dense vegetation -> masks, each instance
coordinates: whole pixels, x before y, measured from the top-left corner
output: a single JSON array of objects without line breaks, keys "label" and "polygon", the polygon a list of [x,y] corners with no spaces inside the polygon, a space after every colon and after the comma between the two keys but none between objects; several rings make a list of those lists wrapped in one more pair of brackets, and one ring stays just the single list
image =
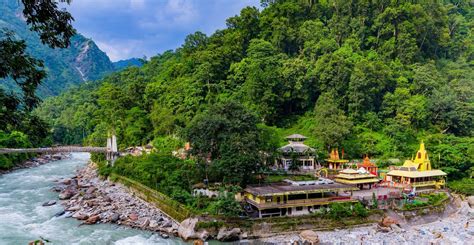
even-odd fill
[{"label": "dense vegetation", "polygon": [[196,173],[198,171],[197,166],[194,161],[188,160],[182,160],[166,154],[159,154],[153,153],[137,157],[129,156],[118,159],[113,168],[103,163],[99,164],[99,174],[107,176],[112,173],[127,177],[137,181],[164,194],[185,205],[196,213],[206,213],[215,215],[234,216],[242,212],[241,207],[235,199],[232,190],[228,192],[224,192],[224,187],[217,197],[213,198],[209,198],[204,196],[192,196],[193,185],[201,181]]},{"label": "dense vegetation", "polygon": [[[211,154],[208,160],[236,173],[245,169],[253,172],[262,161],[257,161],[255,152],[281,145],[283,136],[292,133],[300,133],[310,137],[307,143],[318,150],[321,158],[325,158],[329,147],[344,148],[347,158],[360,158],[364,153],[379,159],[408,158],[416,151],[420,140],[424,140],[430,153],[433,167],[445,169],[451,179],[465,177],[474,163],[473,121],[474,117],[473,30],[473,7],[471,1],[416,1],[356,0],[350,1],[262,0],[263,10],[252,7],[243,8],[240,15],[227,19],[227,29],[219,30],[210,36],[197,32],[189,35],[179,49],[154,56],[140,68],[133,67],[109,76],[99,83],[89,84],[46,101],[37,112],[40,117],[50,121],[56,140],[62,143],[82,143],[104,145],[107,133],[112,130],[118,135],[120,147],[145,144],[153,140],[160,142],[163,137],[176,138],[196,144],[200,161],[205,167],[204,155]],[[242,105],[234,115],[238,118],[248,114],[248,120],[229,122],[232,112],[214,116],[216,110],[236,103]],[[237,162],[231,162],[233,150],[248,152]],[[219,145],[210,145],[207,149],[198,145],[211,142]],[[239,180],[247,181],[247,176],[238,176]],[[239,135],[236,127],[246,129]],[[203,129],[210,135],[198,135]],[[220,133],[222,126],[231,128]],[[257,142],[261,135],[265,142]],[[220,176],[232,182],[228,176]]]},{"label": "dense vegetation", "polygon": [[[15,19],[23,17],[27,24],[21,25],[25,30],[4,28],[0,29],[0,79],[3,85],[4,81],[10,81],[18,87],[19,92],[6,91],[0,86],[0,147],[28,147],[48,144],[48,125],[37,116],[31,113],[40,101],[35,91],[47,76],[43,61],[28,54],[26,41],[18,37],[17,30],[24,31],[28,28],[39,36],[38,40],[52,50],[56,48],[65,48],[69,46],[75,31],[71,24],[72,16],[66,11],[59,9],[57,1],[34,1],[22,0],[23,10]],[[0,169],[8,169],[30,156],[24,154],[0,155]],[[1,5],[2,15],[4,8],[10,7],[9,3]],[[8,11],[4,15],[12,17]],[[0,21],[3,26],[5,21]]]}]

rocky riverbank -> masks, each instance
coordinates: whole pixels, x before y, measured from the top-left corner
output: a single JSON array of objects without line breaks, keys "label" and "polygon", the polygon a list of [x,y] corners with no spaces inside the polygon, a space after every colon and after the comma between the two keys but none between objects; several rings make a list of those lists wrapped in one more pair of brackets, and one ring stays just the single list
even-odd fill
[{"label": "rocky riverbank", "polygon": [[[458,197],[452,202],[456,209],[455,211],[446,215],[440,214],[436,221],[421,224],[419,218],[415,223],[409,222],[395,218],[386,218],[378,224],[350,229],[344,229],[332,231],[326,231],[310,232],[313,236],[316,235],[315,240],[322,244],[467,244],[474,240],[474,196],[467,200],[462,200]],[[294,242],[302,242],[305,238],[300,234],[295,233],[291,234],[271,237],[259,240],[265,244],[294,244]],[[430,219],[433,217],[426,217]]]},{"label": "rocky riverbank", "polygon": [[158,209],[151,204],[131,195],[123,185],[106,180],[100,179],[94,166],[91,164],[86,167],[77,171],[76,176],[70,179],[60,180],[53,190],[59,192],[59,198],[62,202],[65,212],[57,215],[65,215],[79,220],[85,225],[100,223],[114,223],[140,229],[154,231],[160,233],[162,237],[166,238],[170,235],[177,235],[178,224],[166,216]]},{"label": "rocky riverbank", "polygon": [[54,161],[56,161],[70,158],[71,154],[67,153],[58,153],[54,154],[46,154],[35,157],[25,161],[25,162],[16,165],[12,168],[7,170],[0,170],[0,175],[12,172],[16,170],[27,168],[31,168],[39,166]]}]

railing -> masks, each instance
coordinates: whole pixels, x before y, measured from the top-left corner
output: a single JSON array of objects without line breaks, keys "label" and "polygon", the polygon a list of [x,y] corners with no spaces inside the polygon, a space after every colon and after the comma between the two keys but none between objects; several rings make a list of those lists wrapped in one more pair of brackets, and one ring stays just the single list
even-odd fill
[{"label": "railing", "polygon": [[303,205],[307,204],[314,205],[323,204],[334,201],[354,201],[351,197],[347,197],[339,196],[337,197],[317,198],[309,199],[289,200],[285,202],[284,201],[278,202],[274,202],[258,203],[253,200],[249,199],[246,199],[248,202],[259,208],[266,208],[281,207],[297,205]]},{"label": "railing", "polygon": [[183,205],[167,196],[138,182],[123,176],[112,174],[110,179],[115,179],[119,182],[130,188],[135,194],[146,201],[150,202],[154,204],[164,213],[176,222],[178,223],[181,222],[192,215],[192,212]]},{"label": "railing", "polygon": [[416,187],[432,186],[436,185],[436,181],[426,181],[422,182],[414,182],[410,184],[414,187]]},{"label": "railing", "polygon": [[69,146],[62,146],[61,147],[57,147],[35,148],[0,148],[0,154],[26,153],[49,153],[70,152],[107,152],[110,150],[106,147],[91,147]]}]

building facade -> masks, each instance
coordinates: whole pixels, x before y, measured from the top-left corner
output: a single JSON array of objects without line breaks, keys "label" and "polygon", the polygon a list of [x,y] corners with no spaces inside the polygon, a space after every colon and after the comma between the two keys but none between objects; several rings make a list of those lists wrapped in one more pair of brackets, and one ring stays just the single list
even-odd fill
[{"label": "building facade", "polygon": [[276,183],[263,186],[253,187],[247,187],[244,191],[244,199],[248,206],[247,211],[253,213],[253,216],[261,218],[265,217],[284,216],[293,216],[309,214],[322,209],[327,209],[330,203],[352,203],[357,201],[351,198],[353,191],[358,189],[351,186],[335,183],[329,180],[319,180],[317,181],[292,181],[280,183]]},{"label": "building facade", "polygon": [[[278,169],[289,170],[301,170],[305,171],[312,170],[316,169],[317,165],[315,158],[315,149],[312,148],[304,144],[304,141],[308,138],[304,136],[299,134],[294,134],[284,138],[287,139],[289,143],[286,145],[278,149],[280,156],[276,160],[275,165]],[[298,161],[294,163],[293,161]],[[295,164],[295,166],[291,165]]]},{"label": "building facade", "polygon": [[394,186],[407,187],[415,187],[419,191],[428,189],[439,189],[444,187],[446,183],[445,179],[447,174],[440,170],[432,170],[428,154],[426,150],[423,142],[421,142],[420,147],[415,157],[410,160],[406,160],[402,166],[394,169],[387,173],[386,180]]},{"label": "building facade", "polygon": [[377,176],[370,173],[366,170],[363,168],[359,168],[358,170],[350,169],[345,169],[341,171],[340,171],[338,175],[336,175],[335,180],[336,182],[345,184],[357,187],[357,188],[362,189],[366,188],[371,189],[373,185],[374,184],[379,182],[380,181],[377,177]]}]

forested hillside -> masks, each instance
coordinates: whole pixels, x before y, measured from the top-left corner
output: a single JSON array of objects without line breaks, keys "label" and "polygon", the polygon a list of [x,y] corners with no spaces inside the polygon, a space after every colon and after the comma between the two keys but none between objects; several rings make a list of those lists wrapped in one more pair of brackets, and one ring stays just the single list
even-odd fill
[{"label": "forested hillside", "polygon": [[[56,95],[72,86],[80,84],[87,80],[95,80],[101,78],[108,73],[114,71],[114,66],[105,53],[99,49],[93,41],[79,34],[75,35],[71,40],[71,44],[68,48],[62,49],[54,49],[42,43],[39,36],[36,32],[29,30],[26,22],[21,12],[24,6],[17,0],[0,0],[0,29],[7,29],[14,32],[16,37],[26,41],[27,47],[27,52],[35,58],[43,60],[47,74],[46,78],[38,88],[37,93],[39,97],[44,97]],[[7,90],[11,90],[18,91],[19,89],[11,79],[0,80],[0,86]]]},{"label": "forested hillside", "polygon": [[121,147],[144,144],[154,140],[168,145],[173,136],[184,138],[193,119],[201,117],[211,105],[236,101],[256,116],[259,125],[275,148],[286,134],[300,133],[310,137],[309,144],[319,150],[320,158],[325,158],[330,147],[344,148],[347,158],[360,158],[364,153],[378,159],[407,158],[414,153],[420,140],[425,140],[434,167],[441,167],[453,178],[465,176],[474,161],[474,94],[473,47],[474,8],[470,1],[447,0],[443,1],[291,0],[262,0],[262,10],[252,7],[242,9],[240,15],[227,19],[227,29],[217,31],[210,36],[197,32],[189,35],[179,49],[152,57],[143,67],[133,67],[110,75],[98,83],[88,84],[45,101],[36,113],[52,124],[56,140],[65,144],[80,143],[84,138],[87,143],[104,145],[107,132],[113,128],[118,136]]}]

